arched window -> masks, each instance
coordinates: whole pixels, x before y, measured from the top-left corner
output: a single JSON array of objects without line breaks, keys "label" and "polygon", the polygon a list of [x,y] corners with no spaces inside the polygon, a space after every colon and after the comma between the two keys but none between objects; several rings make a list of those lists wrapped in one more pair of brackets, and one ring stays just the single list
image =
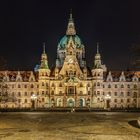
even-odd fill
[{"label": "arched window", "polygon": [[25,96],[27,96],[27,92],[25,92]]},{"label": "arched window", "polygon": [[25,103],[27,103],[27,99],[25,99]]},{"label": "arched window", "polygon": [[127,92],[127,96],[130,96],[130,92]]},{"label": "arched window", "polygon": [[21,86],[22,85],[18,84],[18,88],[21,88]]},{"label": "arched window", "polygon": [[98,81],[97,86],[100,86],[100,83]]},{"label": "arched window", "polygon": [[109,83],[108,88],[111,88],[111,85]]},{"label": "arched window", "polygon": [[46,83],[46,87],[48,87],[48,83]]},{"label": "arched window", "polygon": [[99,96],[100,95],[100,91],[97,91],[97,95]]},{"label": "arched window", "polygon": [[117,103],[117,99],[114,99],[114,102]]},{"label": "arched window", "polygon": [[128,83],[127,88],[130,88],[130,85]]},{"label": "arched window", "polygon": [[80,87],[83,87],[83,85],[84,84],[80,83]]},{"label": "arched window", "polygon": [[124,96],[124,94],[125,93],[121,92],[121,96]]},{"label": "arched window", "polygon": [[42,91],[42,95],[44,95],[44,93],[46,92]]},{"label": "arched window", "polygon": [[121,88],[124,88],[124,85],[122,83]]},{"label": "arched window", "polygon": [[134,92],[133,95],[134,98],[138,97],[137,96],[137,92]]},{"label": "arched window", "polygon": [[137,86],[138,85],[134,84],[134,88],[137,88]]},{"label": "arched window", "polygon": [[22,93],[18,92],[18,96],[21,96],[21,94]]},{"label": "arched window", "polygon": [[42,86],[44,86],[44,82],[42,82]]},{"label": "arched window", "polygon": [[61,84],[60,82],[59,87],[62,87],[62,83]]},{"label": "arched window", "polygon": [[130,99],[127,99],[128,104],[130,101]]},{"label": "arched window", "polygon": [[31,84],[31,88],[34,88],[34,86],[35,85]]}]

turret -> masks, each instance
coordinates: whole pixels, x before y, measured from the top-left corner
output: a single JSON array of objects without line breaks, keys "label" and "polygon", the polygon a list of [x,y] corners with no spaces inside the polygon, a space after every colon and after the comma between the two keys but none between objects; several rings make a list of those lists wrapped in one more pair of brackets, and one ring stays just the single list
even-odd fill
[{"label": "turret", "polygon": [[39,69],[39,75],[40,79],[42,76],[45,77],[43,76],[48,77],[50,74],[50,70],[48,64],[47,55],[45,51],[45,43],[43,43],[43,52],[41,56],[41,63]]},{"label": "turret", "polygon": [[45,43],[43,43],[43,52],[41,56],[41,62],[40,69],[49,69],[48,64],[47,55],[45,51]]},{"label": "turret", "polygon": [[92,70],[92,74],[95,80],[96,79],[103,79],[103,69],[101,61],[101,56],[99,52],[99,45],[97,42],[97,51],[95,56],[94,65]]}]

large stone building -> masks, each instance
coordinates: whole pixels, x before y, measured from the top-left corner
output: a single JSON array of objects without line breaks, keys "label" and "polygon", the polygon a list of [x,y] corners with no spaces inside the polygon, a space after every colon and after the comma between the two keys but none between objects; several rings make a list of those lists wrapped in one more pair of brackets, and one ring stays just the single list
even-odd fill
[{"label": "large stone building", "polygon": [[[1,100],[0,105],[1,108],[36,108],[71,107],[83,107],[100,108],[104,109],[109,108],[140,108],[140,71],[107,71],[106,66],[102,64],[101,56],[99,52],[99,47],[97,43],[97,52],[96,52],[93,65],[91,69],[87,67],[85,57],[85,47],[83,43],[77,34],[72,16],[70,13],[66,34],[60,41],[57,48],[57,56],[55,68],[50,69],[48,65],[48,60],[47,55],[45,51],[45,46],[44,44],[40,65],[36,71],[1,71],[0,76],[2,79],[1,83],[4,83],[7,87],[7,91],[11,98],[11,100],[6,101]],[[3,91],[1,87],[1,96]]]}]

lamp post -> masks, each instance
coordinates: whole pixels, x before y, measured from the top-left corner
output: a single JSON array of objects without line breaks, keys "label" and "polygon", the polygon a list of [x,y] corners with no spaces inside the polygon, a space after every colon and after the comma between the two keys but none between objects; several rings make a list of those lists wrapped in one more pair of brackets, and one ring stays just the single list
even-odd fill
[{"label": "lamp post", "polygon": [[109,109],[110,107],[110,101],[111,97],[108,93],[105,97],[105,103],[106,101],[105,109]]},{"label": "lamp post", "polygon": [[35,100],[36,102],[37,96],[34,94],[31,95],[32,104],[32,108],[36,109],[36,105]]}]

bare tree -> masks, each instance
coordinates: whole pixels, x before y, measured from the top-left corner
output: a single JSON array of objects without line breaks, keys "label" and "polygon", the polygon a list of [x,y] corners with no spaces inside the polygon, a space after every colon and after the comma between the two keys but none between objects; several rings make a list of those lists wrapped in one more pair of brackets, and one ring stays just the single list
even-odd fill
[{"label": "bare tree", "polygon": [[7,62],[6,61],[1,55],[0,58],[0,70],[2,70],[6,69]]}]

